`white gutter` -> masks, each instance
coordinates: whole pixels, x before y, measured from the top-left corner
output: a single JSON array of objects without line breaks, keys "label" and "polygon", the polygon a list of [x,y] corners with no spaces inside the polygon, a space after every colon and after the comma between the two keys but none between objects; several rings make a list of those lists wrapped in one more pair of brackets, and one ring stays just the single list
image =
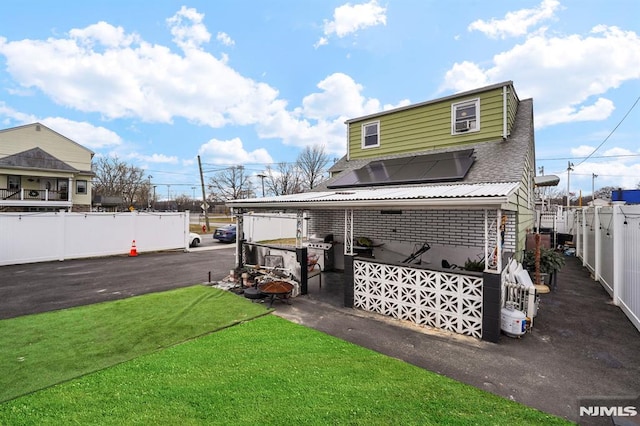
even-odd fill
[{"label": "white gutter", "polygon": [[325,209],[372,208],[384,210],[389,209],[430,207],[453,208],[457,207],[462,209],[467,208],[502,208],[506,210],[513,209],[509,205],[509,196],[500,196],[498,197],[466,197],[446,198],[424,199],[398,199],[376,200],[351,200],[329,201],[304,201],[282,202],[227,202],[228,205],[234,208],[262,208],[285,209]]}]

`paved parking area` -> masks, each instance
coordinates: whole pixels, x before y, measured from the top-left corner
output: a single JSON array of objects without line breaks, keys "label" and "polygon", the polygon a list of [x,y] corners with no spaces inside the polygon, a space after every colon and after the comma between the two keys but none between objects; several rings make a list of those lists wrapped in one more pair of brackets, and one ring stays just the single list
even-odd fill
[{"label": "paved parking area", "polygon": [[48,262],[0,267],[0,319],[4,319],[29,314],[49,311],[119,299],[137,295],[168,290],[208,282],[210,275],[212,280],[219,280],[226,276],[234,264],[235,246],[212,242],[205,247],[197,248],[188,252],[178,251],[151,253],[141,253],[138,257],[121,256]]}]

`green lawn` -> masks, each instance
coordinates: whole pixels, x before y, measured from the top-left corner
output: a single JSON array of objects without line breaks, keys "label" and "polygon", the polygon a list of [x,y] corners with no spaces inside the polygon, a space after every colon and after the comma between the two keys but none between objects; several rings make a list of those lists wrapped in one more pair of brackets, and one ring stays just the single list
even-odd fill
[{"label": "green lawn", "polygon": [[16,318],[0,321],[0,402],[85,374],[129,360],[267,313],[263,306],[249,303],[231,293],[199,285],[177,290],[134,297],[117,301]]},{"label": "green lawn", "polygon": [[[267,312],[263,307],[228,293],[198,286],[186,289],[128,299],[146,312],[164,312],[156,327],[147,327],[146,334],[133,333],[131,343],[121,336],[119,346],[109,345],[112,349],[86,351],[89,340],[102,347],[103,335],[126,334],[147,316],[121,318],[132,313],[122,307],[128,301],[114,302],[10,320],[0,321],[0,343],[3,349],[8,341],[6,329],[38,329],[39,340],[50,342],[45,346],[27,337],[21,342],[12,337],[15,347],[10,356],[3,350],[1,359],[25,366],[31,356],[40,359],[21,371],[20,378],[1,385],[14,389],[7,394],[23,394],[27,381],[33,391],[37,383],[43,389],[0,404],[0,425],[81,424],[309,424],[418,425],[443,424],[564,424],[562,420],[394,359],[271,315],[259,316]],[[37,380],[32,376],[49,376],[58,364],[85,364],[84,373],[105,367],[110,362],[115,365],[53,386],[45,387],[65,379]],[[87,334],[84,350],[75,350],[81,339],[77,334]],[[146,356],[128,351],[141,345],[147,347]],[[63,330],[90,317],[90,325]],[[166,335],[172,335],[173,343],[196,336],[200,337],[172,346]],[[193,311],[207,312],[218,320],[209,320]],[[164,306],[168,303],[174,310],[157,309],[156,305]],[[13,372],[9,368],[2,371],[2,379]],[[246,310],[243,323],[237,307]],[[153,328],[173,329],[158,334]],[[116,347],[120,357],[110,356]],[[41,328],[43,323],[49,324],[48,331]],[[47,354],[57,359],[49,363]],[[40,345],[38,350],[31,348],[32,344]],[[20,353],[30,354],[20,360]],[[230,320],[221,321],[226,314]]]}]

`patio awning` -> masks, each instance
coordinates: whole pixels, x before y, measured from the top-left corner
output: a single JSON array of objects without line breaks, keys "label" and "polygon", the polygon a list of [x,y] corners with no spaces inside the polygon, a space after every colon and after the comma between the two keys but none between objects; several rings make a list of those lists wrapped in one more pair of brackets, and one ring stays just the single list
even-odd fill
[{"label": "patio awning", "polygon": [[361,189],[346,189],[317,192],[312,191],[304,193],[270,197],[230,200],[225,203],[230,207],[236,208],[315,209],[356,209],[360,208],[371,209],[432,208],[471,208],[475,209],[490,208],[512,209],[508,202],[520,186],[518,182],[498,183],[452,184],[390,187],[381,187]]}]

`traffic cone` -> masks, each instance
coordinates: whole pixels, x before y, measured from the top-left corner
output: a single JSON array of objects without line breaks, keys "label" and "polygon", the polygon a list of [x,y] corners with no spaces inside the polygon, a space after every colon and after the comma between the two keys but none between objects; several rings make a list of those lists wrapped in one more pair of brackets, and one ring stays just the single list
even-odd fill
[{"label": "traffic cone", "polygon": [[134,241],[133,239],[132,244],[130,251],[129,256],[132,257],[138,256],[136,245],[135,239]]}]

